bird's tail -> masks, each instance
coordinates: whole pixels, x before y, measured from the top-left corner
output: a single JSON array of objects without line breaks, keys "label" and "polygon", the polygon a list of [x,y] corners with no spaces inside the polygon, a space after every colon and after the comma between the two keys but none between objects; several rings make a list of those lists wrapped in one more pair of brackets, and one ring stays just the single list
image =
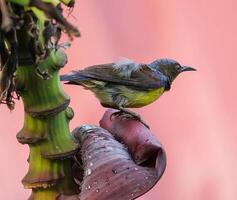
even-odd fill
[{"label": "bird's tail", "polygon": [[85,77],[78,72],[73,72],[73,73],[61,75],[60,77],[60,81],[66,81],[65,85],[66,84],[79,84],[83,82],[84,81],[89,80],[87,79],[89,78]]}]

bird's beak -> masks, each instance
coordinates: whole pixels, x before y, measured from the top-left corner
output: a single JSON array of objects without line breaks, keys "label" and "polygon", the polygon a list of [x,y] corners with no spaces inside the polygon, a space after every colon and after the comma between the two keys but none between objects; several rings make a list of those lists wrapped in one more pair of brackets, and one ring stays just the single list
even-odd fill
[{"label": "bird's beak", "polygon": [[198,71],[196,69],[188,66],[182,66],[180,72],[189,71]]}]

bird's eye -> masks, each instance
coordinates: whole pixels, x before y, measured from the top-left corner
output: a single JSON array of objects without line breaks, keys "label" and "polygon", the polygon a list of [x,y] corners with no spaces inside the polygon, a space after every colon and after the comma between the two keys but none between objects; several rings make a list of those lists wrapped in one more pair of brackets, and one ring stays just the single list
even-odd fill
[{"label": "bird's eye", "polygon": [[176,65],[175,67],[178,72],[181,68],[181,66],[180,65]]}]

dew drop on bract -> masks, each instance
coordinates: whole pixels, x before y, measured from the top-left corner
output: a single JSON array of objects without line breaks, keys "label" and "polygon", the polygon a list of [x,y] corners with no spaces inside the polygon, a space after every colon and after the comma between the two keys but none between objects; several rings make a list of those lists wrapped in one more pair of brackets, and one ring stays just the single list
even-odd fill
[{"label": "dew drop on bract", "polygon": [[92,170],[91,169],[87,169],[85,173],[86,176],[90,176],[92,174]]},{"label": "dew drop on bract", "polygon": [[87,190],[90,190],[91,188],[91,186],[89,185],[88,186],[87,185],[85,189]]}]

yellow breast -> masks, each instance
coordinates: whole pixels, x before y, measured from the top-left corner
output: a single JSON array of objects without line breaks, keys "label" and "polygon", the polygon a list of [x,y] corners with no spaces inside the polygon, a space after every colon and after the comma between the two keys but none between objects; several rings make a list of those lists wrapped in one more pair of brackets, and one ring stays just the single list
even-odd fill
[{"label": "yellow breast", "polygon": [[158,89],[154,89],[147,91],[139,91],[133,92],[135,91],[131,90],[127,93],[127,97],[129,100],[126,106],[124,107],[133,107],[135,108],[142,107],[151,103],[158,99],[163,93],[164,92],[164,88],[160,88]]}]

